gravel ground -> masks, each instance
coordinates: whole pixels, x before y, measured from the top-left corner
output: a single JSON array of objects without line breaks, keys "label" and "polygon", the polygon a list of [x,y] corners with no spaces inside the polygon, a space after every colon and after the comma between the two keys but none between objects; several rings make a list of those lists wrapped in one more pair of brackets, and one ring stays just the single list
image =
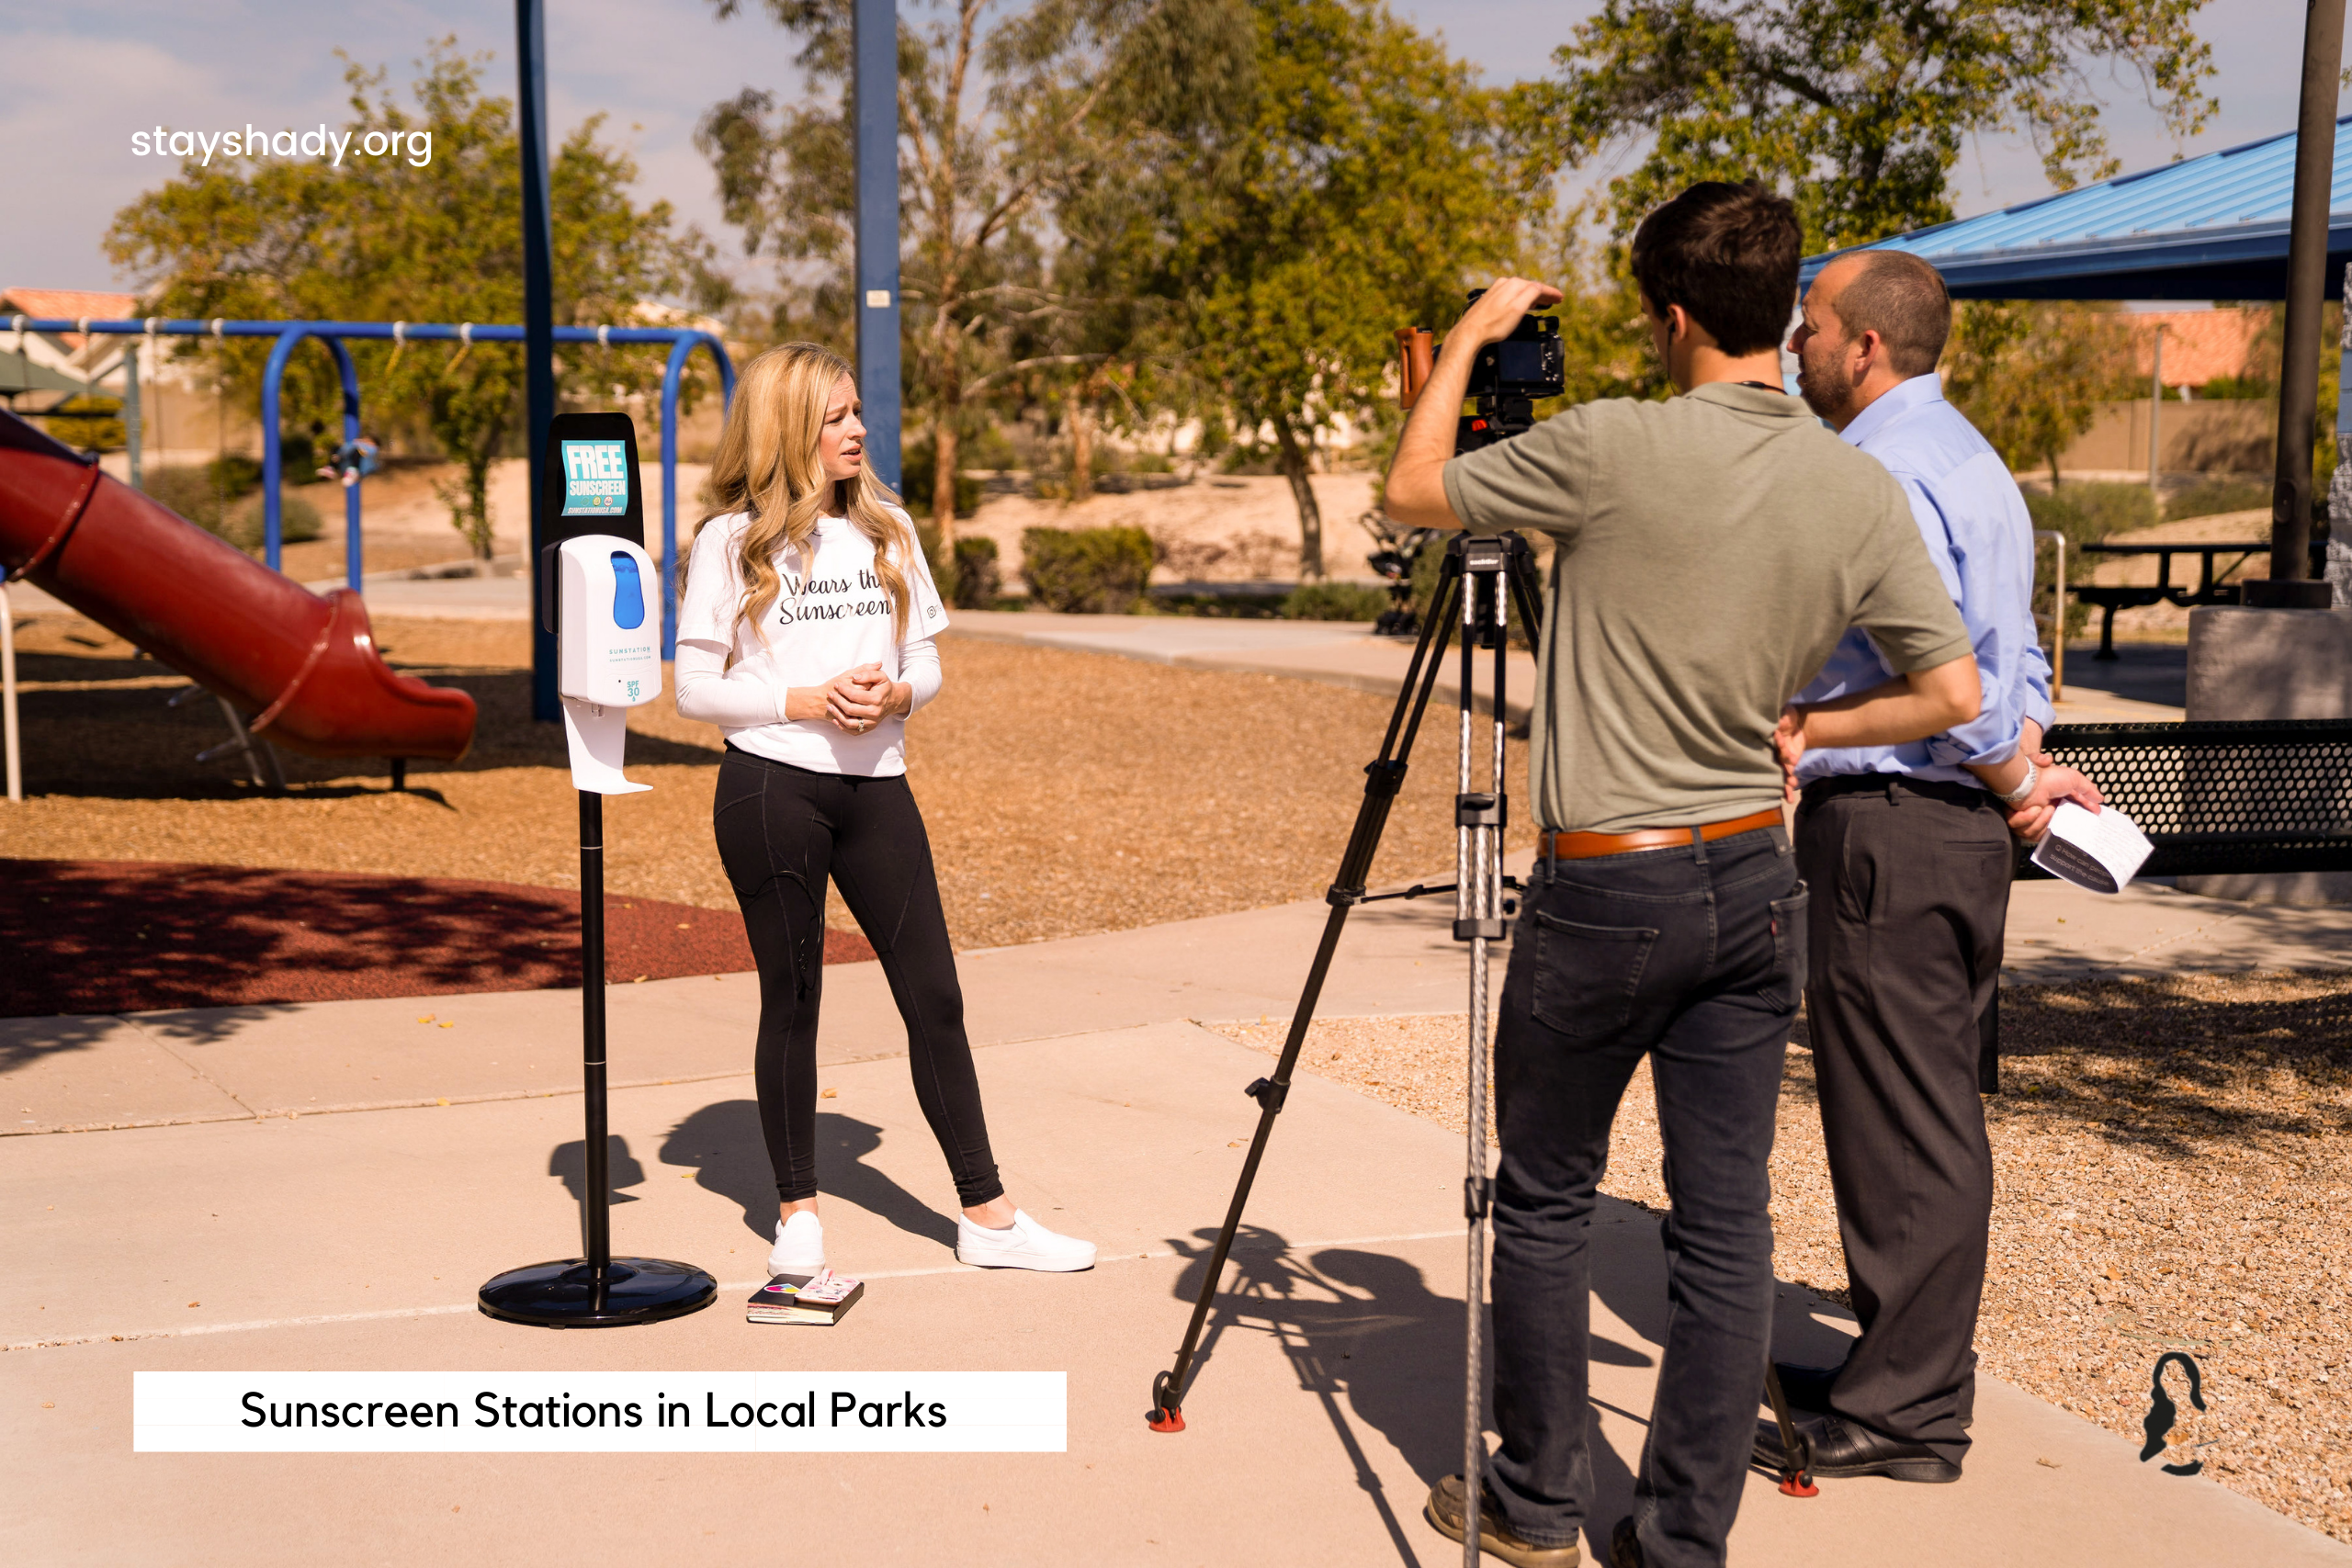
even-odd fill
[{"label": "gravel ground", "polygon": [[[951,930],[960,948],[985,947],[1117,930],[1319,896],[1338,863],[1390,702],[1335,687],[1246,674],[1186,671],[1111,657],[951,638],[944,647],[946,689],[911,725],[910,772],[934,844]],[[474,751],[458,765],[412,764],[409,794],[391,795],[383,765],[287,761],[292,793],[271,799],[227,763],[190,761],[226,734],[209,702],[163,706],[186,683],[86,620],[44,615],[20,627],[28,801],[8,810],[6,852],[28,859],[169,861],[444,877],[571,888],[578,882],[574,807],[559,728],[527,722],[527,627],[517,624],[384,619],[375,628],[394,666],[474,694],[482,715]],[[606,802],[607,890],[718,908],[734,904],[711,841],[708,804],[721,746],[717,729],[680,719],[667,701],[632,711],[631,774],[655,788]],[[1375,876],[1400,881],[1451,864],[1452,709],[1431,709],[1419,758],[1389,828]],[[1524,745],[1513,743],[1510,784],[1524,790]],[[837,899],[829,918],[850,924]]]},{"label": "gravel ground", "polygon": [[[1997,1175],[1991,1257],[1978,1348],[1984,1371],[2137,1442],[2148,1407],[2151,1368],[2166,1349],[2188,1351],[2201,1367],[2207,1412],[2190,1408],[2177,1368],[2167,1384],[2180,1407],[2171,1461],[2203,1461],[2206,1475],[2314,1529],[2352,1542],[2352,1380],[2343,1328],[2352,1244],[2344,1224],[2352,1182],[2352,976],[2262,973],[2008,989],[2003,999],[2005,1093],[1986,1101]],[[1464,1124],[1461,1016],[1317,1021],[1301,1058],[1308,1069],[1459,1132]],[[1799,1039],[1790,1049],[1773,1162],[1778,1274],[1844,1303],[1848,1298],[1809,1054]],[[1665,1206],[1654,1102],[1646,1067],[1635,1075],[1617,1122],[1605,1190],[1656,1210]],[[1285,1021],[1214,1026],[1269,1055],[1280,1051]]]}]

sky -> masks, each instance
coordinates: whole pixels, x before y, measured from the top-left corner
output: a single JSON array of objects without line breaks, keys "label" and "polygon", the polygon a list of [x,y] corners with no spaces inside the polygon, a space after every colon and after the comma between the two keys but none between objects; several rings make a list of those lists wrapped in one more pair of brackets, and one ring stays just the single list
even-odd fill
[{"label": "sky", "polygon": [[[0,0],[0,144],[9,148],[0,189],[0,287],[131,288],[105,259],[100,242],[114,211],[171,177],[175,161],[133,153],[131,134],[161,125],[188,130],[341,124],[346,114],[338,49],[404,83],[429,39],[453,34],[467,51],[493,51],[488,80],[497,92],[513,92],[513,7],[447,0],[378,0],[352,8],[286,0]],[[550,126],[558,137],[594,112],[606,113],[605,139],[627,146],[640,165],[639,199],[665,198],[740,257],[740,241],[720,220],[710,172],[690,141],[695,120],[711,103],[754,85],[791,96],[800,89],[793,42],[750,0],[742,16],[720,21],[710,0],[547,0]],[[2113,148],[2131,170],[2293,129],[2303,6],[2296,0],[2213,0],[2200,14],[2200,29],[2212,41],[2221,108],[2204,135],[2177,150],[2132,74],[2095,73]],[[1596,0],[1390,0],[1394,11],[1435,32],[1497,82],[1539,73]],[[2038,162],[2021,137],[1973,146],[1955,173],[1957,209],[1966,217],[2048,193]]]}]

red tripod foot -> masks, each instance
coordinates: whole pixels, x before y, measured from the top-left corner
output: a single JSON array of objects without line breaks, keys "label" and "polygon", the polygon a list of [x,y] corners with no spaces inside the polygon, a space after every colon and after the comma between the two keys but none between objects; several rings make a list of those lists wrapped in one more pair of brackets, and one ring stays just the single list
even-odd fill
[{"label": "red tripod foot", "polygon": [[1148,1425],[1152,1431],[1166,1433],[1174,1433],[1185,1430],[1185,1424],[1169,1387],[1170,1374],[1162,1371],[1155,1379],[1153,1390],[1153,1406],[1148,1416]]},{"label": "red tripod foot", "polygon": [[1816,1497],[1819,1490],[1805,1470],[1782,1470],[1779,1483],[1779,1489],[1783,1495],[1802,1498]]}]

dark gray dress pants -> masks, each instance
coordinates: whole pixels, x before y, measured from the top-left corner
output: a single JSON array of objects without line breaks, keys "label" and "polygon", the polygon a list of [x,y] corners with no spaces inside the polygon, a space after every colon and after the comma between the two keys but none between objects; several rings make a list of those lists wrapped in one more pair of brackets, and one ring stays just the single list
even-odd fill
[{"label": "dark gray dress pants", "polygon": [[1950,784],[1842,775],[1808,785],[1795,821],[1799,870],[1811,888],[1808,1011],[1827,1156],[1855,1310],[1863,1330],[1830,1394],[1838,1414],[1889,1436],[1923,1442],[1954,1463],[1964,1458],[1976,1360],[1973,1344],[1986,1262],[1993,1176],[1977,1073],[1981,1017],[1992,1004],[2001,960],[2014,849],[2002,809],[1986,792]]}]

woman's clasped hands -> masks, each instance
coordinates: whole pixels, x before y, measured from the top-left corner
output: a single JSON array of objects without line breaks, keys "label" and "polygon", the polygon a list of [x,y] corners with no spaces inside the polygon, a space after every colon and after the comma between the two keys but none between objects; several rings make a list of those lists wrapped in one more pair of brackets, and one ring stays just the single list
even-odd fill
[{"label": "woman's clasped hands", "polygon": [[864,734],[872,731],[883,719],[909,710],[912,690],[903,682],[893,682],[877,662],[869,662],[842,672],[820,687],[796,688],[791,694],[787,716],[794,719],[825,719],[849,734]]}]

